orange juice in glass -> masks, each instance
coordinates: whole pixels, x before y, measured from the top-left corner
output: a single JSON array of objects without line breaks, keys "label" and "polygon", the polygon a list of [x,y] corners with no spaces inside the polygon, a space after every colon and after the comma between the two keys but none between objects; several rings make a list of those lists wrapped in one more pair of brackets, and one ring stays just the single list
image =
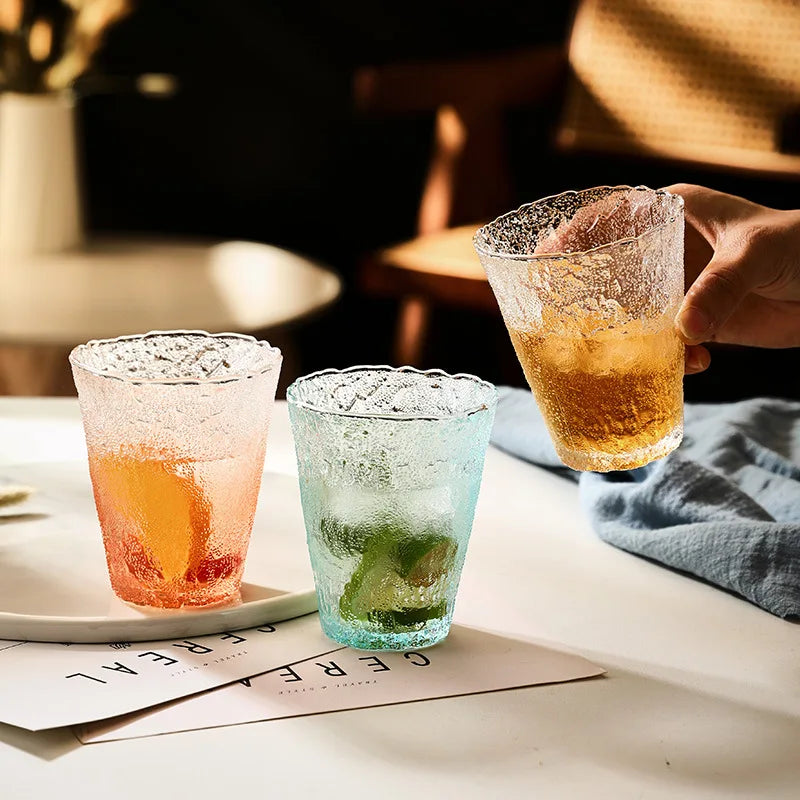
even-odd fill
[{"label": "orange juice in glass", "polygon": [[90,471],[112,588],[122,600],[140,605],[170,608],[228,603],[238,598],[263,467],[267,433],[281,362],[280,350],[247,336],[175,330],[92,342],[75,348],[70,356],[86,434]]}]

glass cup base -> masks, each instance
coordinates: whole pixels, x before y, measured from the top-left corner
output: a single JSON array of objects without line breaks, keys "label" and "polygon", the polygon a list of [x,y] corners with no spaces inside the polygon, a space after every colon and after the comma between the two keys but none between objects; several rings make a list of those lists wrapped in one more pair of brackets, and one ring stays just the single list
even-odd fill
[{"label": "glass cup base", "polygon": [[570,450],[556,443],[555,448],[558,456],[566,466],[581,471],[607,472],[634,469],[645,465],[653,461],[664,457],[677,448],[683,439],[683,425],[679,424],[663,438],[651,445],[620,453],[610,453],[599,451],[590,452]]},{"label": "glass cup base", "polygon": [[419,630],[402,632],[379,632],[345,623],[340,620],[321,617],[321,627],[327,636],[337,642],[355,649],[366,650],[401,651],[415,650],[432,646],[444,640],[448,635],[451,624],[449,615],[438,619],[430,620]]},{"label": "glass cup base", "polygon": [[147,589],[143,587],[133,590],[129,587],[123,591],[114,590],[117,597],[124,602],[141,609],[158,610],[158,609],[205,608],[238,605],[241,601],[241,593],[238,587],[231,593],[222,594],[218,592],[201,591],[189,592],[154,590]]}]

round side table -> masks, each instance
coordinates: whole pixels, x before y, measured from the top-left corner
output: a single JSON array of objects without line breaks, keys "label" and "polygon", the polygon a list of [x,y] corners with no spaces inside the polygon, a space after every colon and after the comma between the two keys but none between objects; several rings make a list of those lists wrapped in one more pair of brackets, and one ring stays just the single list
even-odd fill
[{"label": "round side table", "polygon": [[270,245],[243,241],[207,242],[168,240],[168,238],[94,238],[82,250],[22,257],[0,255],[0,393],[17,395],[74,394],[67,358],[70,348],[87,340],[164,329],[194,329],[251,333],[274,329],[314,313],[333,302],[341,292],[341,281],[334,272],[297,254]]}]

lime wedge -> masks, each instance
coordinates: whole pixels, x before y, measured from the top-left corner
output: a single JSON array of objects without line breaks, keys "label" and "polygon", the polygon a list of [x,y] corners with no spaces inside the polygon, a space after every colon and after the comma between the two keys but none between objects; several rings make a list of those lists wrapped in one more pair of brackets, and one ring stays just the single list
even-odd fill
[{"label": "lime wedge", "polygon": [[320,523],[320,534],[322,540],[333,554],[339,556],[351,556],[364,554],[372,542],[384,536],[401,536],[389,525],[374,526],[366,524],[351,524],[333,517],[323,517]]},{"label": "lime wedge", "polygon": [[431,587],[450,567],[454,561],[457,548],[454,540],[441,534],[429,534],[419,537],[411,537],[406,531],[387,525],[371,536],[361,560],[345,586],[339,602],[339,610],[343,617],[377,625],[387,631],[398,631],[417,628],[429,620],[438,618],[446,614],[446,603],[437,590],[434,597],[420,589]]},{"label": "lime wedge", "polygon": [[336,556],[343,557],[362,554],[366,547],[367,540],[374,534],[370,527],[361,525],[351,525],[333,517],[322,517],[320,524],[320,536],[330,552]]},{"label": "lime wedge", "polygon": [[397,542],[408,536],[406,530],[394,523],[386,521],[375,524],[364,523],[360,524],[352,524],[331,516],[322,518],[320,524],[320,537],[332,554],[340,557],[362,555],[372,548],[384,549],[384,543]]},{"label": "lime wedge", "polygon": [[368,621],[376,623],[388,631],[399,631],[409,628],[415,628],[430,620],[439,618],[445,615],[447,610],[447,605],[445,601],[441,601],[437,604],[420,607],[405,607],[398,609],[386,611],[382,610],[376,610],[371,613]]},{"label": "lime wedge", "polygon": [[372,542],[372,547],[365,553],[345,586],[339,602],[340,613],[346,618],[353,618],[363,621],[368,621],[371,613],[379,609],[390,610],[394,607],[394,602],[403,589],[402,580],[395,570],[395,564],[392,556],[393,542],[390,538]]},{"label": "lime wedge", "polygon": [[446,574],[453,566],[457,551],[457,544],[453,539],[442,534],[432,533],[417,537],[407,538],[399,542],[397,550],[398,572],[407,582],[414,586],[421,587],[430,587]]}]

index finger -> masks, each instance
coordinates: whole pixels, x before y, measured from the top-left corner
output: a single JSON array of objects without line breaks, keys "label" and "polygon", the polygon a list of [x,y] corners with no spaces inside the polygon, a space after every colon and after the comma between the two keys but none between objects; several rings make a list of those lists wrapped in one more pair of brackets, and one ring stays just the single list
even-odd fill
[{"label": "index finger", "polygon": [[664,188],[670,193],[680,195],[684,201],[684,218],[696,230],[713,246],[717,244],[720,234],[728,223],[751,214],[759,206],[743,198],[698,185],[679,183]]}]

